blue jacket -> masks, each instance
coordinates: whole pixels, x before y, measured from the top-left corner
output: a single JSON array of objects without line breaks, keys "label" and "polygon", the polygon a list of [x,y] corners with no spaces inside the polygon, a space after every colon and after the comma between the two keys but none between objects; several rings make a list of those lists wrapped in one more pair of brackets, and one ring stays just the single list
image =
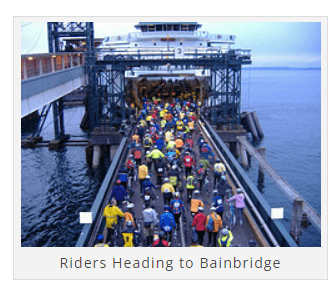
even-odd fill
[{"label": "blue jacket", "polygon": [[216,212],[223,212],[224,208],[223,207],[223,200],[221,196],[214,196],[212,199],[212,203],[215,208],[216,206]]},{"label": "blue jacket", "polygon": [[168,232],[172,231],[172,229],[176,227],[176,223],[173,214],[170,214],[172,213],[165,211],[160,217],[160,227],[163,231]]},{"label": "blue jacket", "polygon": [[128,180],[128,176],[129,170],[125,168],[121,168],[119,171],[118,176],[118,180],[119,178],[121,182],[127,182]]},{"label": "blue jacket", "polygon": [[150,188],[150,192],[151,190],[151,188],[155,188],[157,187],[149,180],[145,180],[142,184],[143,194],[145,193],[145,189],[148,188]]},{"label": "blue jacket", "polygon": [[156,141],[156,143],[155,144],[160,151],[164,148],[164,140],[160,138]]},{"label": "blue jacket", "polygon": [[170,207],[173,214],[177,214],[181,213],[182,210],[184,210],[184,205],[182,200],[180,199],[173,199],[170,203]]},{"label": "blue jacket", "polygon": [[126,190],[125,189],[122,185],[115,185],[112,190],[111,196],[111,200],[114,196],[117,201],[123,201],[125,198],[127,194]]}]

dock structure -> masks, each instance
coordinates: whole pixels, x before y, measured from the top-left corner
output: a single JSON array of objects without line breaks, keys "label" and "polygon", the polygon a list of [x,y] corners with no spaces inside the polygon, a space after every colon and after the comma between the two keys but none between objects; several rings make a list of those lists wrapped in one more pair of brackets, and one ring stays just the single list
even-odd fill
[{"label": "dock structure", "polygon": [[[302,213],[304,213],[308,216],[310,220],[315,226],[320,233],[321,231],[321,217],[302,197],[285,179],[278,174],[278,173],[254,147],[247,141],[246,137],[236,137],[244,150],[253,157],[255,158],[259,165],[264,171],[268,173],[278,186],[281,191],[293,202],[293,215],[291,219],[298,220],[298,224],[292,221],[292,226],[301,225],[301,221]],[[293,227],[293,233],[298,233],[295,231],[297,227]]]}]

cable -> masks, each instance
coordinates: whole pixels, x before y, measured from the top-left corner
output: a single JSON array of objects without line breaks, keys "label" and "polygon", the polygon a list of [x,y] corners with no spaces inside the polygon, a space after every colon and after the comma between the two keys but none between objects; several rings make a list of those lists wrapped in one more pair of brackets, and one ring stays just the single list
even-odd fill
[{"label": "cable", "polygon": [[42,31],[43,25],[42,23],[42,27],[41,25],[39,35],[35,43],[31,49],[24,54],[26,54],[30,53],[35,47],[40,39]]}]

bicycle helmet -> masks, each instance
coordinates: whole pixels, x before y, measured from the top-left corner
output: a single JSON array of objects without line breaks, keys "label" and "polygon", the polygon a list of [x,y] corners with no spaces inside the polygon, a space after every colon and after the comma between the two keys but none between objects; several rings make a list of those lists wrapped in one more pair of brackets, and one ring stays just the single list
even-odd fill
[{"label": "bicycle helmet", "polygon": [[213,191],[213,194],[217,194],[218,192],[215,188]]},{"label": "bicycle helmet", "polygon": [[225,229],[222,229],[221,233],[223,236],[227,236],[228,234],[228,229],[224,228]]},{"label": "bicycle helmet", "polygon": [[202,206],[198,207],[198,211],[203,212],[204,211],[204,207],[200,207]]},{"label": "bicycle helmet", "polygon": [[97,237],[97,241],[99,242],[103,242],[104,238],[105,237],[101,234],[100,233]]},{"label": "bicycle helmet", "polygon": [[236,193],[242,193],[242,192],[241,188],[237,188],[236,191]]}]

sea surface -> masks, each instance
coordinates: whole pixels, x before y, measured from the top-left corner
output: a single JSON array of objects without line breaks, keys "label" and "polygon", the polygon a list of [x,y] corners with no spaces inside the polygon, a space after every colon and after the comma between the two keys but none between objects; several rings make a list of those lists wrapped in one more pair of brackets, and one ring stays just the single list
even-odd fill
[{"label": "sea surface", "polygon": [[[262,126],[265,137],[260,143],[254,143],[256,147],[265,147],[267,160],[296,190],[311,206],[321,213],[321,70],[275,70],[253,70],[253,68],[242,68],[242,111],[256,111]],[[89,211],[107,169],[94,170],[86,164],[85,146],[69,146],[52,152],[47,147],[28,149],[21,149],[21,245],[25,247],[53,247],[74,246],[82,229],[79,223],[79,212]],[[261,192],[271,207],[284,207],[285,217],[282,221],[289,231],[292,205],[288,199],[266,174],[264,183],[259,185]],[[83,107],[74,107],[65,109],[65,131],[74,139],[86,139],[86,134],[78,127],[85,111]],[[321,246],[320,235],[312,225],[302,231],[300,246]],[[51,140],[53,136],[52,112],[50,112],[41,135],[44,140]],[[258,167],[253,160],[251,166],[246,172],[257,185]]]}]

